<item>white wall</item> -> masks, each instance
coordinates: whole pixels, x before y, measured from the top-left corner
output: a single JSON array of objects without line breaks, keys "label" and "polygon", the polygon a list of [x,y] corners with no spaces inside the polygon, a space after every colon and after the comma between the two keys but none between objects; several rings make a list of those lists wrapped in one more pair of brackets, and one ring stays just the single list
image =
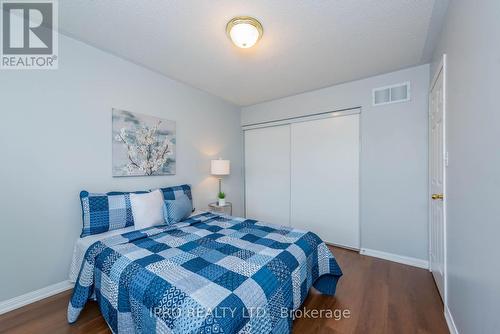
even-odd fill
[{"label": "white wall", "polygon": [[437,66],[442,54],[447,53],[447,136],[449,156],[449,166],[447,170],[447,218],[448,306],[459,333],[498,333],[500,326],[500,272],[498,244],[500,232],[500,115],[498,102],[500,65],[500,46],[498,42],[500,34],[500,2],[496,0],[473,1],[467,0],[451,0],[449,6],[448,13],[438,46],[435,51],[433,69]]},{"label": "white wall", "polygon": [[[216,198],[217,180],[209,175],[210,159],[220,156],[232,161],[232,174],[224,180],[223,186],[234,206],[234,214],[242,215],[242,138],[239,108],[224,101],[74,40],[60,36],[60,69],[53,71],[0,71],[0,140],[2,149],[0,161],[0,224],[0,301],[59,282],[67,279],[74,241],[79,236],[82,226],[79,193],[82,189],[97,192],[138,190],[183,183],[192,183],[195,206],[200,209]],[[168,176],[115,178],[111,177],[111,111],[113,107],[161,117],[177,121],[177,176]]]},{"label": "white wall", "polygon": [[[428,256],[427,179],[427,125],[429,65],[416,67],[301,94],[243,108],[241,117],[242,125],[360,106],[362,110],[361,115],[361,211],[361,246],[365,248],[426,260]],[[411,81],[411,102],[374,107],[371,103],[371,88],[399,83]]]}]

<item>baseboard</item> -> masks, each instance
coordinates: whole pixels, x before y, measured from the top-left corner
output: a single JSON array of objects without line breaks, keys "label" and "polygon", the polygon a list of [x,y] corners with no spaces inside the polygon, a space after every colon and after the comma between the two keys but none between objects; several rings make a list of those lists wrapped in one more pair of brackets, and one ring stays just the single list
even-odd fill
[{"label": "baseboard", "polygon": [[24,294],[4,301],[0,301],[0,315],[16,309],[35,302],[54,295],[73,288],[73,283],[68,281],[64,281]]},{"label": "baseboard", "polygon": [[354,251],[359,252],[360,250],[359,248],[355,248],[353,247],[340,244],[328,242],[325,241],[325,243],[326,245],[336,247],[345,249]]},{"label": "baseboard", "polygon": [[445,306],[445,310],[444,313],[445,317],[450,333],[451,334],[459,334],[459,333],[456,327],[454,320],[448,307]]},{"label": "baseboard", "polygon": [[426,260],[403,256],[391,253],[384,252],[370,249],[363,248],[360,250],[360,254],[379,258],[391,261],[408,265],[421,268],[428,269],[429,267],[429,262]]}]

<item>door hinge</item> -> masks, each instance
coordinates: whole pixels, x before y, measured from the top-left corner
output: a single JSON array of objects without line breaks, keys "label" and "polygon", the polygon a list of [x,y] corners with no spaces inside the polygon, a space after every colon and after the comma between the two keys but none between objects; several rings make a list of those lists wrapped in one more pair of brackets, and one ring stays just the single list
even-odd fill
[{"label": "door hinge", "polygon": [[449,163],[449,158],[448,151],[445,152],[444,161],[445,167],[448,167]]}]

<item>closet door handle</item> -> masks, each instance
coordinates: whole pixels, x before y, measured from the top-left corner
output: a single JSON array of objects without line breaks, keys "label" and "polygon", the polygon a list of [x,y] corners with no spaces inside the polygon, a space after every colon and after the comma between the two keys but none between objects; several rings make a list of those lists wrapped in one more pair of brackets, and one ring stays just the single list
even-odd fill
[{"label": "closet door handle", "polygon": [[432,194],[431,198],[434,200],[442,200],[444,199],[444,195],[442,194]]}]

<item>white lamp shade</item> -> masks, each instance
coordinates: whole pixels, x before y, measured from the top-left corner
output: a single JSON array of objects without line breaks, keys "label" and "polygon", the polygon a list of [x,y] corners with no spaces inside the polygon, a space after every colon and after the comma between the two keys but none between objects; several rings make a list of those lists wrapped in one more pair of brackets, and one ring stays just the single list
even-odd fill
[{"label": "white lamp shade", "polygon": [[224,160],[218,159],[220,160],[211,160],[211,174],[214,175],[229,175],[230,173],[230,161],[228,160]]}]

